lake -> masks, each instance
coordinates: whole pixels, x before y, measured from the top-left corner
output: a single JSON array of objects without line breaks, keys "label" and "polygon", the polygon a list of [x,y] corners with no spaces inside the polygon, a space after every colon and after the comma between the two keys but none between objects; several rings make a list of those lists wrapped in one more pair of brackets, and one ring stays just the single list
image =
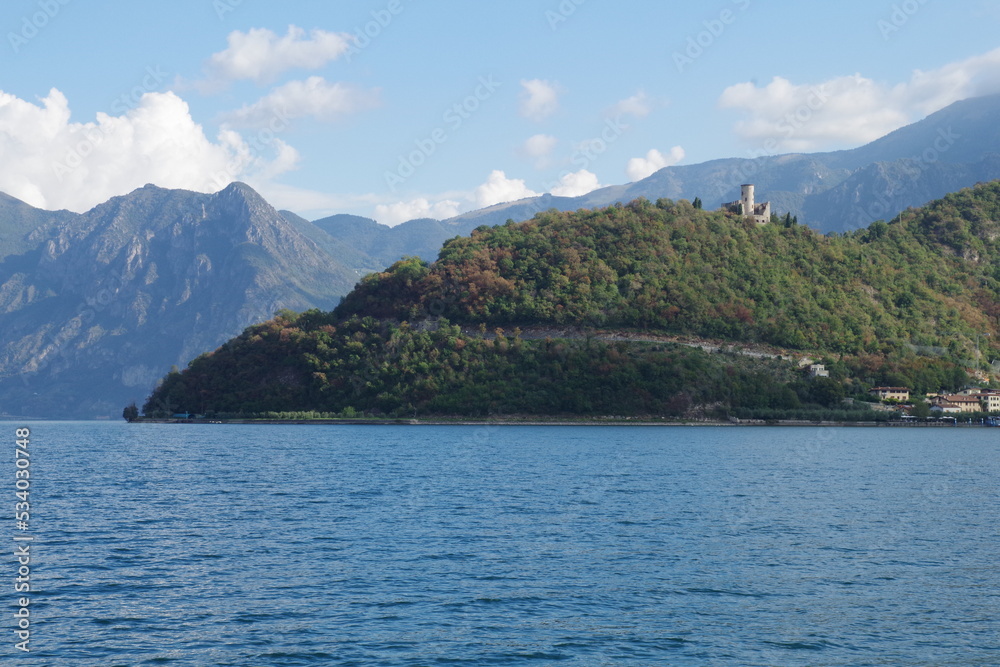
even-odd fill
[{"label": "lake", "polygon": [[[446,426],[253,426],[31,422],[31,653],[14,650],[14,618],[8,614],[2,655],[26,665],[916,665],[1000,665],[1000,487],[1000,429]],[[14,462],[8,456],[8,501],[14,503]],[[19,597],[8,584],[3,602],[12,613]],[[8,582],[18,571],[15,557],[5,558]],[[9,545],[16,533],[12,516],[5,531]],[[5,422],[13,446],[15,423]]]}]

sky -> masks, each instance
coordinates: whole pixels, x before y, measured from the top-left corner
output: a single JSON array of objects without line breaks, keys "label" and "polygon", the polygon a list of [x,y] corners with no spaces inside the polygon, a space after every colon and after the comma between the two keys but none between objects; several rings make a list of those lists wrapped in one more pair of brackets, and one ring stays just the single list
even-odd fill
[{"label": "sky", "polygon": [[236,179],[250,184],[275,206],[314,219],[337,213],[362,215],[392,225],[417,217],[440,218],[537,194],[582,195],[596,188],[639,180],[666,166],[718,159],[857,147],[964,98],[1000,92],[1000,0],[716,0],[698,3],[663,0],[288,0],[174,0],[169,3],[130,3],[108,0],[4,0],[0,10],[0,190],[39,208],[82,211],[147,184],[215,193]]}]

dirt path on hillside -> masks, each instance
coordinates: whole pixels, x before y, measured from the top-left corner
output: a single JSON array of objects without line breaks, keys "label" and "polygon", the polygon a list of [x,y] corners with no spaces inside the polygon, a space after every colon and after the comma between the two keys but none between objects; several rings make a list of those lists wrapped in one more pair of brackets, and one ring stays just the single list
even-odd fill
[{"label": "dirt path on hillside", "polygon": [[[617,330],[589,330],[585,332],[573,327],[544,327],[527,326],[519,328],[521,339],[537,340],[546,338],[579,340],[588,338],[608,342],[635,342],[677,344],[700,349],[709,353],[723,352],[764,359],[795,359],[812,363],[810,359],[804,354],[761,345],[704,339],[687,336],[651,334]],[[496,337],[495,330],[488,330],[482,335],[478,327],[461,327],[464,334],[471,335],[480,335],[492,339]],[[515,327],[501,327],[505,336],[513,338]]]}]

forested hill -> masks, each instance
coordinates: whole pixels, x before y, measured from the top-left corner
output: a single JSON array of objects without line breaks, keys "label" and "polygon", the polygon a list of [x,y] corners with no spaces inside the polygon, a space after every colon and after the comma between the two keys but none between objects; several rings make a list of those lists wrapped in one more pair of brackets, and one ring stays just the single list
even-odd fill
[{"label": "forested hill", "polygon": [[697,210],[685,201],[634,202],[626,206],[570,213],[546,212],[525,223],[476,230],[471,237],[448,241],[433,266],[412,258],[400,261],[386,272],[368,275],[335,311],[341,319],[354,314],[411,321],[433,315],[464,323],[498,325],[555,323],[604,328],[635,328],[842,353],[887,352],[903,345],[968,345],[971,336],[997,330],[1000,267],[1000,183],[992,183],[949,196],[922,209],[909,211],[890,223],[881,222],[845,236],[826,236],[783,220],[761,227],[728,213]]},{"label": "forested hill", "polygon": [[[449,240],[433,265],[412,257],[365,278],[334,312],[284,313],[192,362],[187,371],[170,374],[144,407],[148,415],[180,411],[241,413],[296,410],[401,415],[509,412],[690,415],[692,410],[834,407],[845,394],[861,396],[871,383],[905,384],[920,392],[962,385],[980,347],[982,360],[992,359],[1000,313],[1000,184],[991,183],[957,193],[921,209],[844,236],[825,236],[782,219],[760,227],[733,214],[698,210],[686,201],[637,202],[600,210],[541,214],[524,223],[477,229],[471,237]],[[674,346],[613,343],[585,332],[625,329],[767,344],[823,357],[834,368],[833,379],[805,384],[792,363],[724,358]],[[529,340],[519,329],[554,326],[583,330],[582,340]]]}]

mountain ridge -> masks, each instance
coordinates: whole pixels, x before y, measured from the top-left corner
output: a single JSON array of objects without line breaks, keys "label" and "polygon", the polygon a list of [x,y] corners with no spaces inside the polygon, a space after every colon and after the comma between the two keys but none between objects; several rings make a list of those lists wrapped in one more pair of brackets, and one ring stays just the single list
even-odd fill
[{"label": "mountain ridge", "polygon": [[[790,214],[820,231],[841,233],[864,227],[876,220],[888,218],[909,207],[921,205],[959,189],[1000,177],[1000,94],[962,100],[860,147],[830,152],[774,154],[750,158],[721,158],[695,164],[666,167],[638,182],[604,187],[579,197],[558,197],[548,194],[500,204],[445,219],[441,224],[463,235],[480,225],[498,225],[509,219],[521,221],[550,208],[566,211],[625,203],[640,198],[700,199],[711,209],[738,198],[740,184],[754,182],[760,197],[772,201],[772,210],[779,215]],[[877,163],[894,163],[893,169],[910,175],[908,179],[897,179],[892,188],[876,179],[866,180],[866,168]],[[848,216],[828,202],[852,202]],[[860,186],[867,193],[865,197],[852,196]]]},{"label": "mountain ridge", "polygon": [[0,326],[5,333],[0,352],[0,412],[52,417],[87,417],[114,413],[123,398],[139,399],[156,381],[165,366],[181,364],[280,309],[332,308],[357,280],[357,272],[334,262],[316,243],[299,232],[247,185],[237,183],[210,195],[149,185],[67,218],[62,225],[41,231],[32,249],[5,257],[0,266]]}]

